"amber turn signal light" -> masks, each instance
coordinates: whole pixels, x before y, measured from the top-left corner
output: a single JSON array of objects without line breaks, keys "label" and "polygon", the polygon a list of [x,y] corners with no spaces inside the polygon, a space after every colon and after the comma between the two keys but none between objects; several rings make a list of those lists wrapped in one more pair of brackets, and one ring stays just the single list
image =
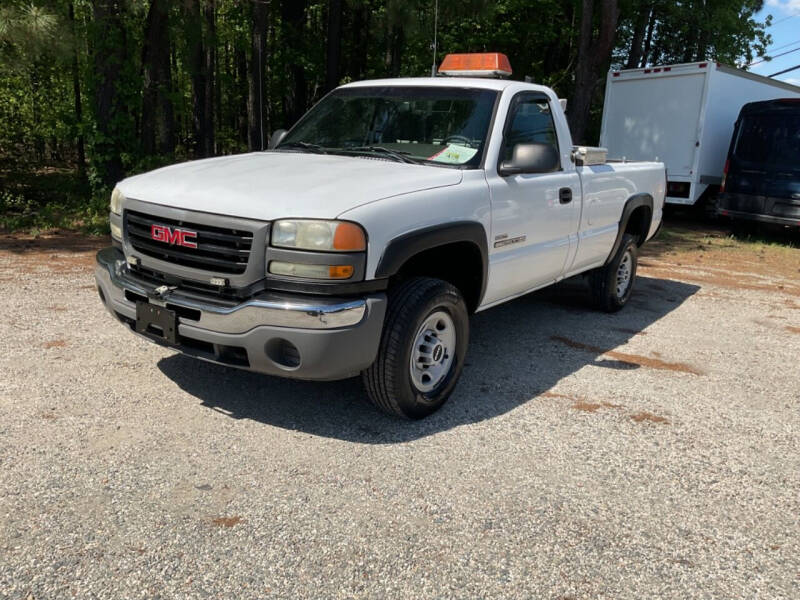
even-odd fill
[{"label": "amber turn signal light", "polygon": [[[333,241],[333,249],[341,251],[362,251],[366,249],[366,238],[363,229],[355,224],[347,222],[339,222],[336,228]],[[352,275],[352,267],[350,267]]]},{"label": "amber turn signal light", "polygon": [[329,266],[329,279],[347,279],[353,276],[354,269],[352,265],[338,265],[334,266]]}]

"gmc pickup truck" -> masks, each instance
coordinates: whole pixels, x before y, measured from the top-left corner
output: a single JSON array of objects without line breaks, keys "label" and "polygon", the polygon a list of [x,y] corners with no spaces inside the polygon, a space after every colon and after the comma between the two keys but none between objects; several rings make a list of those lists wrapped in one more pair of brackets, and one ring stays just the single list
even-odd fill
[{"label": "gmc pickup truck", "polygon": [[606,162],[603,149],[574,147],[560,101],[550,88],[486,75],[506,75],[510,69],[503,55],[450,55],[440,67],[440,77],[364,81],[341,86],[323,98],[291,130],[275,132],[266,151],[178,164],[121,180],[111,196],[110,219],[113,245],[97,253],[96,279],[100,298],[112,315],[141,337],[205,360],[276,376],[315,380],[336,380],[361,374],[369,398],[382,411],[408,418],[421,418],[437,410],[453,392],[463,368],[468,343],[469,315],[578,274],[587,274],[598,305],[609,312],[622,308],[630,297],[636,274],[638,248],[655,235],[660,225],[666,185],[664,164],[653,162]]}]

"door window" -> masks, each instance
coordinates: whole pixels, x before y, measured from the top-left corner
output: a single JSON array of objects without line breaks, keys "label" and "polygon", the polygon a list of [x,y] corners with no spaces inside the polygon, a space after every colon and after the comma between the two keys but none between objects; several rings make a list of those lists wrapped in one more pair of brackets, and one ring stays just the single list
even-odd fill
[{"label": "door window", "polygon": [[501,161],[509,160],[512,156],[513,150],[516,145],[522,143],[547,143],[558,149],[556,131],[549,104],[546,98],[539,96],[520,95],[514,100],[507,124],[501,156]]}]

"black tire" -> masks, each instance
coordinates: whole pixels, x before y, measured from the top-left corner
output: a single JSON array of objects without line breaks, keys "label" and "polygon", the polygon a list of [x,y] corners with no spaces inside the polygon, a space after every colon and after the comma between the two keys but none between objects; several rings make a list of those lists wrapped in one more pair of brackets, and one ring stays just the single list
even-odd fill
[{"label": "black tire", "polygon": [[[593,270],[590,275],[590,284],[593,296],[598,307],[607,312],[616,312],[623,308],[629,299],[633,290],[638,262],[638,252],[637,237],[629,234],[624,234],[622,242],[617,252],[611,261],[603,267]],[[617,275],[621,273],[621,266],[626,257],[629,257],[629,276],[627,282],[627,287],[621,290],[618,287]]]},{"label": "black tire", "polygon": [[[384,412],[410,419],[419,419],[429,415],[439,409],[449,397],[455,388],[463,368],[469,336],[469,321],[467,307],[459,290],[450,284],[438,279],[418,277],[405,281],[390,291],[388,307],[377,358],[369,368],[362,372],[362,377],[368,396],[373,404]],[[435,345],[440,347],[439,356],[448,361],[448,367],[433,389],[422,391],[415,385],[412,375],[412,353],[417,350],[416,342],[424,324],[442,313],[449,317],[455,339],[453,348],[441,350],[445,343]],[[430,352],[432,357],[436,355],[435,349]]]}]

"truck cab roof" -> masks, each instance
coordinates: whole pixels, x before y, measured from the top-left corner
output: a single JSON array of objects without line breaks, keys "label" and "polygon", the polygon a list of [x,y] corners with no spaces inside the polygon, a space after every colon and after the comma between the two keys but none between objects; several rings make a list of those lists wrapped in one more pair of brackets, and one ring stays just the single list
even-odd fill
[{"label": "truck cab roof", "polygon": [[440,76],[438,77],[418,77],[383,79],[361,81],[344,84],[339,88],[350,88],[384,86],[400,87],[405,86],[446,87],[463,87],[501,91],[511,87],[527,90],[540,92],[550,95],[554,94],[548,87],[534,84],[505,79],[491,78]]}]

